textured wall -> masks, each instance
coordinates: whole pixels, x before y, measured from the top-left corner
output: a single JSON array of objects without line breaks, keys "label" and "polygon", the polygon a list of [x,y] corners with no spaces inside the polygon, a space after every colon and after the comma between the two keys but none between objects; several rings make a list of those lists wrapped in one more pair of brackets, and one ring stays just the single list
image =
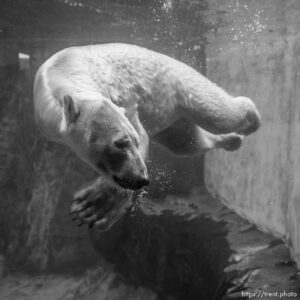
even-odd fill
[{"label": "textured wall", "polygon": [[67,150],[46,141],[38,132],[33,122],[31,101],[26,95],[26,78],[20,73],[17,78],[9,77],[12,82],[13,91],[9,91],[9,85],[6,80],[6,92],[11,92],[7,103],[2,95],[2,112],[0,118],[0,134],[1,138],[0,153],[0,160],[1,164],[0,171],[0,217],[1,221],[0,238],[1,252],[6,253],[11,262],[25,266],[31,265],[39,269],[43,269],[50,266],[56,268],[63,262],[67,264],[78,260],[92,257],[93,251],[90,245],[86,230],[75,228],[68,215],[68,202],[74,189],[93,177],[93,173],[88,170],[75,156],[70,154]]},{"label": "textured wall", "polygon": [[205,178],[206,185],[211,192],[220,196],[228,206],[266,230],[285,238],[292,247],[296,261],[300,264],[300,204],[299,200],[300,186],[300,142],[299,122],[300,118],[300,63],[299,59],[300,49],[300,2],[295,0],[281,1],[264,0],[258,1],[211,1],[211,11],[210,20],[214,26],[214,30],[208,34],[207,61],[207,76],[226,89],[234,95],[243,95],[251,97],[256,103],[262,115],[263,125],[260,131],[246,140],[242,149],[235,153],[215,152],[207,155],[205,166]]}]

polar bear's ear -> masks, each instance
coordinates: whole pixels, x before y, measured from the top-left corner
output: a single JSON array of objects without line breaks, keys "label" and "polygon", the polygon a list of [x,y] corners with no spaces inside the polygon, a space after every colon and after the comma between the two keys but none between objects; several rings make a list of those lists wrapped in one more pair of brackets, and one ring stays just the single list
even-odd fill
[{"label": "polar bear's ear", "polygon": [[63,98],[63,106],[66,123],[69,124],[76,122],[76,121],[79,116],[80,112],[76,104],[71,96],[67,95],[66,94]]}]

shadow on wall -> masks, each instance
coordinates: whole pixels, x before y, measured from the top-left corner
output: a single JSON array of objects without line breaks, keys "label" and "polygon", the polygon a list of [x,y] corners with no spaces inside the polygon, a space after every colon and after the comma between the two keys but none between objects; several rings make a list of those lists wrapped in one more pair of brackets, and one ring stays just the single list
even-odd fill
[{"label": "shadow on wall", "polygon": [[92,230],[92,240],[97,251],[115,265],[115,270],[120,273],[125,280],[137,286],[144,286],[149,288],[164,297],[169,294],[177,299],[220,299],[230,286],[225,275],[224,269],[228,264],[229,258],[232,252],[226,238],[228,231],[225,221],[215,220],[208,214],[199,214],[199,208],[195,201],[173,197],[168,198],[155,203],[145,198],[139,210],[135,212],[134,217],[130,211],[107,232],[101,233]]}]

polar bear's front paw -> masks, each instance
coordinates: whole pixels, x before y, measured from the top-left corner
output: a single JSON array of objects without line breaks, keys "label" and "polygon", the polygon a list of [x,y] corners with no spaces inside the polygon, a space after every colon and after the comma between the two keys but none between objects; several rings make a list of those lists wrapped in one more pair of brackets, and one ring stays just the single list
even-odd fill
[{"label": "polar bear's front paw", "polygon": [[233,151],[237,150],[241,147],[244,136],[236,134],[237,133],[232,133],[228,134],[222,135],[220,140],[218,143],[218,148],[222,148],[225,150],[229,151]]},{"label": "polar bear's front paw", "polygon": [[98,187],[93,185],[79,191],[75,194],[71,204],[70,210],[70,214],[74,215],[73,220],[77,220],[80,222],[78,226],[85,224],[87,224],[90,228],[95,227],[101,230],[107,230],[117,221],[118,221],[125,211],[125,207],[129,201],[128,192],[121,191],[116,188],[109,186],[102,185]]}]

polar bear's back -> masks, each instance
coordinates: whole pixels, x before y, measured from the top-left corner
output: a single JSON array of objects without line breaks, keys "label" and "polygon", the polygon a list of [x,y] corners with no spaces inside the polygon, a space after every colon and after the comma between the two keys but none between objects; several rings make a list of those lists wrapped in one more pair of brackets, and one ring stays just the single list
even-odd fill
[{"label": "polar bear's back", "polygon": [[[141,47],[135,45],[112,43],[113,44],[91,45],[67,48],[57,53],[46,62],[48,73],[52,78],[51,73],[59,74],[73,82],[75,86],[80,86],[90,79],[87,83],[94,85],[104,93],[106,93],[105,85],[118,85],[118,88],[125,89],[131,89],[135,86],[139,86],[145,90],[154,88],[158,85],[169,85],[173,82],[177,87],[179,81],[184,81],[185,87],[191,79],[196,80],[198,87],[202,84],[207,88],[210,83],[207,79],[195,70],[187,65],[166,55]],[[149,91],[153,95],[153,90]]]},{"label": "polar bear's back", "polygon": [[[132,102],[131,98],[138,98],[139,101],[147,101],[148,104],[161,107],[172,106],[172,101],[176,100],[173,95],[180,93],[186,95],[189,91],[198,90],[204,90],[208,92],[214,93],[213,98],[221,96],[222,98],[228,96],[226,92],[211,82],[195,70],[187,65],[166,55],[144,48],[135,45],[112,43],[113,44],[93,45],[67,48],[55,54],[41,67],[47,79],[50,88],[54,94],[61,89],[70,86],[74,92],[79,93],[83,91],[100,92],[105,96],[118,104],[127,105],[126,101]],[[179,89],[185,89],[182,93]]]},{"label": "polar bear's back", "polygon": [[117,105],[124,107],[128,110],[135,106],[141,107],[144,114],[144,119],[152,120],[152,123],[161,124],[161,127],[170,122],[169,116],[174,116],[174,108],[179,105],[183,106],[189,110],[194,111],[197,104],[197,111],[203,111],[203,116],[214,119],[224,114],[225,118],[235,118],[240,115],[239,108],[234,104],[230,95],[189,66],[168,56],[134,45],[112,43],[114,44],[93,45],[67,48],[55,54],[44,63],[37,73],[35,81],[34,97],[36,116],[38,123],[50,132],[55,132],[61,118],[61,100],[64,95],[71,94],[76,101],[84,101],[98,95],[107,98]]}]

